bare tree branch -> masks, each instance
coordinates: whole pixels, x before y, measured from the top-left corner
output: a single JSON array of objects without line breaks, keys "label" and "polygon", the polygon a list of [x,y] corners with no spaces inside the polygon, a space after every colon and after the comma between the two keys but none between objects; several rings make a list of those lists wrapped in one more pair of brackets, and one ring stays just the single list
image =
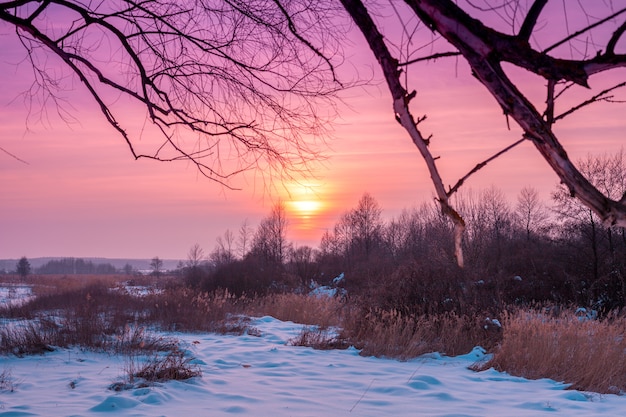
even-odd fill
[{"label": "bare tree branch", "polygon": [[408,133],[425,162],[435,189],[438,201],[442,211],[453,223],[455,227],[455,255],[458,266],[463,267],[464,261],[462,246],[462,241],[465,224],[464,220],[451,205],[440,174],[436,165],[435,159],[428,148],[428,139],[424,137],[418,129],[417,124],[409,109],[409,101],[415,94],[408,94],[400,81],[401,73],[398,68],[398,60],[392,56],[387,47],[382,36],[361,0],[340,0],[363,34],[380,65],[393,99],[393,109],[396,119]]},{"label": "bare tree branch", "polygon": [[584,107],[599,101],[608,101],[611,97],[606,95],[615,90],[626,86],[626,81],[618,84],[604,90],[596,94],[587,100],[573,107],[557,116],[553,119],[555,122],[566,117],[571,114],[580,109]]},{"label": "bare tree branch", "polygon": [[[347,86],[339,81],[336,67],[342,63],[342,53],[339,41],[343,30],[340,20],[330,21],[339,7],[328,0],[314,4],[284,3],[279,0],[243,0],[182,2],[166,0],[115,0],[104,2],[76,2],[68,0],[25,1],[0,2],[0,21],[16,26],[18,36],[37,48],[27,51],[30,57],[49,51],[57,56],[85,87],[109,123],[123,138],[134,157],[166,161],[186,160],[194,163],[203,175],[226,185],[228,178],[244,170],[257,166],[289,177],[320,156],[310,137],[324,138],[334,107],[333,101],[338,91]],[[152,152],[141,151],[129,130],[124,127],[120,111],[112,102],[112,93],[130,98],[143,107],[163,139]],[[53,90],[61,83],[45,75],[40,87],[54,98]],[[200,140],[190,146],[179,140],[184,131],[195,133]],[[230,164],[223,164],[225,155],[230,155]],[[43,75],[47,69],[42,67],[34,70]],[[37,60],[31,59],[31,66],[38,67]],[[58,18],[53,28],[49,21]]]},{"label": "bare tree branch", "polygon": [[518,36],[521,39],[527,42],[529,41],[538,18],[546,4],[547,4],[548,0],[535,0],[532,5],[528,12],[524,21],[519,31]]},{"label": "bare tree branch", "polygon": [[608,43],[607,42],[606,53],[608,55],[614,55],[615,46],[620,39],[622,35],[626,32],[626,20],[613,34]]},{"label": "bare tree branch", "polygon": [[461,178],[457,182],[454,186],[450,188],[447,194],[449,197],[459,190],[459,189],[469,177],[477,172],[484,167],[490,162],[494,160],[518,145],[522,143],[528,139],[524,137],[498,152],[485,160],[479,163],[471,170]]},{"label": "bare tree branch", "polygon": [[[469,15],[459,4],[482,13],[491,12],[502,17],[501,11],[517,14],[520,4],[515,4],[508,10],[509,2],[500,3],[496,6],[486,2],[489,7],[481,7],[473,1],[458,2],[451,0],[405,0],[406,4],[419,20],[432,30],[436,35],[444,38],[460,52],[470,66],[473,74],[496,100],[507,118],[516,122],[523,130],[524,137],[477,165],[446,192],[433,157],[428,148],[428,140],[422,136],[408,106],[409,101],[415,97],[415,93],[407,94],[410,89],[400,83],[399,67],[424,60],[455,54],[437,51],[428,56],[399,64],[389,52],[381,35],[364,5],[358,0],[341,0],[343,4],[367,40],[382,69],[393,99],[395,119],[406,129],[427,165],[442,211],[455,222],[456,231],[462,233],[465,221],[448,205],[448,197],[457,192],[467,179],[490,162],[525,140],[531,140],[536,148],[572,194],[601,217],[605,224],[626,225],[626,206],[610,199],[590,183],[576,168],[569,159],[565,150],[552,130],[553,123],[591,103],[610,99],[609,93],[624,85],[621,83],[601,92],[558,116],[554,116],[556,100],[575,85],[589,88],[590,75],[626,66],[626,55],[618,55],[613,52],[618,39],[623,36],[625,23],[619,26],[608,41],[606,53],[599,52],[589,59],[583,51],[580,59],[564,59],[548,54],[563,44],[571,44],[578,37],[608,23],[615,24],[615,19],[626,13],[626,8],[613,12],[575,32],[564,35],[562,39],[543,51],[535,49],[530,42],[539,18],[548,0],[537,0],[532,3],[516,36],[506,34],[487,26],[488,19],[479,20]],[[503,63],[509,63],[529,71],[547,80],[546,108],[543,115],[509,78],[503,69]],[[406,56],[411,56],[407,41],[397,49],[407,48]],[[560,84],[566,84],[558,93],[555,87]],[[461,242],[460,237],[455,236],[455,242]]]},{"label": "bare tree branch", "polygon": [[439,53],[436,53],[428,56],[417,58],[404,62],[399,63],[398,65],[399,67],[406,66],[416,63],[425,61],[430,60],[435,60],[439,58],[446,57],[457,56],[461,55],[460,52],[443,52]]},{"label": "bare tree branch", "polygon": [[24,164],[28,165],[30,164],[26,161],[20,158],[14,154],[8,151],[2,147],[0,147],[1,152],[2,151],[14,159]]},{"label": "bare tree branch", "polygon": [[624,13],[626,13],[626,8],[623,8],[608,16],[575,32],[568,36],[555,43],[541,52],[544,54],[546,54],[551,51],[575,38],[580,35],[611,20],[612,20]]},{"label": "bare tree branch", "polygon": [[[493,45],[502,40],[507,44],[505,36],[496,34],[465,14],[451,1],[424,0],[419,2],[412,0],[405,0],[420,15],[428,15],[433,28],[459,49],[470,65],[475,75],[498,102],[506,114],[511,116],[523,130],[526,137],[532,140],[537,149],[561,180],[569,189],[571,194],[576,197],[599,216],[605,225],[617,225],[626,226],[626,206],[610,199],[604,195],[596,188],[580,173],[569,159],[564,149],[552,131],[550,125],[541,116],[530,102],[509,79],[500,66],[501,61],[512,62],[525,68],[534,68],[534,72],[549,79],[554,76],[554,80],[566,79],[586,86],[587,72],[583,68],[582,77],[577,80],[576,61],[549,59],[536,66],[528,66],[527,58],[534,54],[528,46],[525,52],[510,50],[502,55],[502,47]],[[602,71],[625,63],[623,61],[604,67]],[[612,15],[614,18],[625,10]],[[498,50],[499,54],[494,54],[493,50]]]}]

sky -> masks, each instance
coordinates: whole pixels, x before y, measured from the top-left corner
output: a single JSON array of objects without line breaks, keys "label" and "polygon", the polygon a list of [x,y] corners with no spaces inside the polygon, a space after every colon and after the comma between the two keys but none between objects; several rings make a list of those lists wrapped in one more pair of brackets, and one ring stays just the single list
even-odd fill
[{"label": "sky", "polygon": [[[162,163],[146,160],[134,160],[122,138],[108,125],[79,82],[70,80],[61,116],[52,103],[37,103],[29,109],[21,95],[32,86],[32,70],[23,60],[24,54],[11,26],[0,24],[0,194],[0,258],[55,256],[80,257],[186,259],[189,249],[198,243],[208,254],[227,229],[236,233],[244,221],[254,228],[280,198],[287,206],[290,222],[288,238],[297,245],[317,246],[323,231],[331,229],[342,213],[354,207],[365,191],[379,202],[387,219],[406,209],[433,200],[433,190],[425,167],[415,147],[393,117],[391,98],[373,58],[357,32],[352,35],[353,44],[346,52],[347,69],[373,80],[370,84],[345,90],[325,153],[328,158],[313,166],[309,177],[283,184],[255,170],[236,177],[233,185],[241,190],[232,190],[204,178],[189,163]],[[433,134],[431,148],[437,157],[445,184],[452,185],[475,165],[520,138],[520,131],[513,125],[510,130],[494,99],[471,77],[469,69],[460,59],[450,58],[408,69],[412,86],[418,93],[411,111],[429,118],[420,126],[426,135]],[[496,185],[514,203],[516,195],[525,185],[536,188],[547,203],[559,180],[531,145],[525,142],[472,176],[465,186],[477,190]],[[555,128],[573,161],[592,153],[618,152],[625,138],[624,105],[601,103],[584,109]],[[545,101],[543,82],[519,70],[509,69],[514,78],[537,104]],[[607,86],[626,77],[626,70],[607,77],[592,77],[592,87]],[[133,128],[140,129],[144,119],[143,112],[129,108],[127,115]],[[547,18],[541,21],[542,34],[552,35],[559,22]],[[585,21],[570,9],[569,31]],[[52,59],[47,65],[51,71],[60,71]],[[571,100],[589,97],[585,91]],[[545,12],[558,15],[559,8]]]}]

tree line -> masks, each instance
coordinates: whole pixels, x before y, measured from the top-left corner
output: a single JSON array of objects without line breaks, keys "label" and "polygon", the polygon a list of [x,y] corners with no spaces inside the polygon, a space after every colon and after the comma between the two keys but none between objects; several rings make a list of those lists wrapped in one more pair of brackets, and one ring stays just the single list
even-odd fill
[{"label": "tree line", "polygon": [[121,272],[127,274],[132,274],[136,272],[130,264],[126,265],[120,270],[110,263],[95,263],[91,261],[73,257],[57,259],[53,259],[36,268],[32,267],[27,257],[24,256],[17,261],[15,268],[15,273],[24,277],[32,273],[42,275],[54,275],[58,274],[65,275],[108,275],[117,274]]},{"label": "tree line", "polygon": [[[255,231],[245,222],[235,234],[229,230],[219,237],[215,249],[207,257],[198,244],[191,248],[188,261],[178,269],[188,285],[205,292],[224,287],[236,294],[259,294],[275,291],[308,291],[312,284],[333,285],[333,278],[343,273],[345,277],[340,284],[351,297],[367,297],[369,304],[416,313],[494,309],[510,304],[533,303],[585,306],[604,311],[624,307],[626,290],[626,231],[620,226],[604,227],[594,212],[570,197],[566,189],[560,185],[553,192],[549,203],[543,202],[534,188],[524,187],[512,204],[501,190],[494,187],[476,192],[469,191],[455,194],[454,203],[467,222],[463,244],[466,266],[461,269],[455,262],[454,226],[434,202],[407,209],[392,219],[384,220],[382,209],[374,197],[365,192],[354,208],[346,211],[322,237],[318,248],[294,245],[287,241],[288,222],[284,206],[278,203]],[[580,162],[581,169],[609,194],[623,194],[626,190],[624,159],[621,153],[589,158]]]}]

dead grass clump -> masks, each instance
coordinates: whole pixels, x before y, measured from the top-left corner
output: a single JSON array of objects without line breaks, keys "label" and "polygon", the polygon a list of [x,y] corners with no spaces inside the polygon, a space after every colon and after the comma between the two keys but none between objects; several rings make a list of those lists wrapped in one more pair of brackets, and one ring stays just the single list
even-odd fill
[{"label": "dead grass clump", "polygon": [[170,351],[178,346],[178,342],[174,339],[154,335],[146,331],[144,327],[127,325],[115,331],[111,329],[111,334],[103,333],[98,322],[91,328],[86,321],[82,322],[80,330],[64,322],[58,323],[51,319],[43,320],[12,322],[0,330],[0,354],[11,354],[21,357],[27,355],[42,354],[52,351],[56,348],[64,348],[73,346],[115,353],[129,354],[135,352],[159,352]]},{"label": "dead grass clump", "polygon": [[117,334],[110,340],[109,345],[111,350],[117,353],[126,354],[130,355],[141,352],[166,352],[174,350],[178,348],[178,342],[176,339],[154,335],[146,330],[144,326],[136,326],[126,325],[121,333]]},{"label": "dead grass clump", "polygon": [[396,358],[404,361],[429,352],[438,352],[452,356],[469,352],[476,346],[481,346],[488,349],[496,343],[500,336],[500,332],[489,327],[485,328],[484,319],[467,316],[460,316],[453,313],[444,313],[428,316],[419,316],[403,314],[396,310],[371,310],[365,314],[359,315],[353,314],[351,318],[344,321],[342,336],[353,345],[361,350],[361,355]]},{"label": "dead grass clump", "polygon": [[3,327],[0,331],[0,353],[5,354],[12,354],[20,357],[28,355],[42,354],[53,351],[54,339],[53,334],[43,329],[40,323],[28,322],[12,323]]},{"label": "dead grass clump", "polygon": [[311,347],[320,350],[347,349],[349,345],[346,340],[341,339],[338,335],[326,328],[315,326],[304,326],[298,336],[289,340],[287,344],[293,346]]},{"label": "dead grass clump", "polygon": [[177,347],[164,354],[155,354],[142,362],[139,354],[131,354],[127,356],[124,371],[125,374],[124,381],[117,382],[111,385],[109,389],[116,391],[131,389],[149,386],[158,382],[165,382],[173,380],[182,381],[201,376],[202,374],[200,366],[193,363],[194,358],[188,356],[181,350]]},{"label": "dead grass clump", "polygon": [[252,316],[271,316],[279,320],[286,321],[291,321],[296,323],[326,327],[339,326],[341,322],[346,305],[337,298],[325,296],[311,296],[303,294],[286,293],[284,294],[274,294],[258,298],[249,302],[246,306],[245,313]]},{"label": "dead grass clump", "polygon": [[9,392],[14,392],[17,386],[17,384],[14,379],[10,368],[4,368],[0,373],[0,392],[4,391]]},{"label": "dead grass clump", "polygon": [[482,365],[480,369],[494,368],[515,375],[532,379],[549,378],[571,384],[571,388],[602,393],[621,393],[626,392],[626,329],[626,319],[622,317],[599,320],[580,319],[571,313],[553,317],[534,311],[528,312],[518,311],[505,316],[503,324],[504,332],[502,341],[491,360]]},{"label": "dead grass clump", "polygon": [[147,361],[134,373],[133,377],[141,379],[148,382],[161,382],[173,380],[186,380],[198,376],[202,374],[200,367],[196,364],[190,363],[195,359],[186,355],[181,350],[173,350],[164,355],[156,355]]}]

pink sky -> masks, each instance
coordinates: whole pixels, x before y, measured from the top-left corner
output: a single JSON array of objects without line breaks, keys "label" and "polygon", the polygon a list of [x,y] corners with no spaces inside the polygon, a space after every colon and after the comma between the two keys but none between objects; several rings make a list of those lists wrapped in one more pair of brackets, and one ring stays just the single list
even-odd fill
[{"label": "pink sky", "polygon": [[[340,113],[327,154],[330,158],[314,170],[310,189],[274,183],[274,192],[268,192],[258,172],[247,172],[232,183],[243,190],[231,191],[200,176],[191,165],[184,163],[160,163],[133,159],[122,139],[105,121],[76,81],[74,90],[63,93],[72,104],[70,111],[76,122],[65,123],[55,112],[54,106],[38,107],[30,115],[19,94],[29,88],[32,78],[28,64],[17,64],[23,56],[11,27],[0,26],[0,147],[27,163],[23,163],[0,150],[0,258],[52,256],[149,258],[153,257],[185,259],[190,247],[196,243],[210,253],[217,237],[229,229],[235,232],[246,218],[254,228],[278,197],[290,202],[283,188],[290,189],[292,199],[318,199],[321,208],[308,218],[292,217],[289,238],[297,243],[317,246],[323,230],[332,228],[341,213],[355,206],[363,192],[369,192],[380,204],[388,218],[432,198],[432,187],[421,158],[405,133],[393,118],[390,96],[369,53],[358,39],[350,60],[363,75],[374,69],[376,85],[346,91]],[[418,92],[413,111],[415,115],[428,114],[428,120],[420,126],[425,134],[434,133],[431,148],[440,156],[440,167],[445,183],[452,185],[476,164],[521,137],[516,126],[509,131],[499,108],[462,62],[452,58],[410,69],[414,87]],[[556,131],[574,161],[591,153],[616,152],[623,146],[626,133],[623,104],[596,104],[559,124]],[[558,180],[531,145],[525,142],[472,177],[466,186],[475,190],[493,185],[502,189],[512,201],[523,186],[534,186],[546,202]],[[521,72],[517,76],[538,103],[544,100],[543,82],[534,82]],[[131,129],[140,129],[144,116],[140,111],[129,114]],[[591,85],[607,85],[611,80],[594,77]],[[613,74],[612,79],[626,79],[626,70]],[[36,113],[44,109],[49,113],[39,121]]]}]

